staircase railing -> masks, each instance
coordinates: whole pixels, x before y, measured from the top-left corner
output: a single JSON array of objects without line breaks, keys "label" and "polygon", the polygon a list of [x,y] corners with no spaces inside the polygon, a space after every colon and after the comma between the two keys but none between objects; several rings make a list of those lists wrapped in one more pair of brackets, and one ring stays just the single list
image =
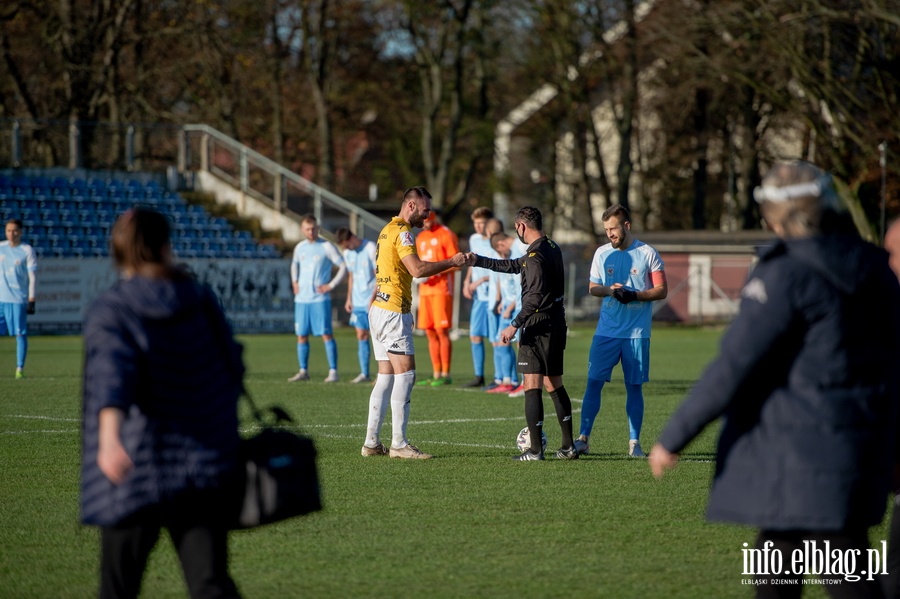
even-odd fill
[{"label": "staircase railing", "polygon": [[299,219],[301,214],[312,213],[322,225],[327,227],[329,223],[342,222],[358,236],[374,239],[386,221],[328,190],[321,187],[215,129],[203,124],[189,124],[182,127],[178,145],[178,171],[185,177],[192,171],[199,169],[210,173],[280,213]]}]

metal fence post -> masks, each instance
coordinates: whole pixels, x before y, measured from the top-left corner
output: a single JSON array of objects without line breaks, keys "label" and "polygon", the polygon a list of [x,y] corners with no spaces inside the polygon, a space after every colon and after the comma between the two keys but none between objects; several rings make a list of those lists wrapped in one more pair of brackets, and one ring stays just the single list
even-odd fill
[{"label": "metal fence post", "polygon": [[322,222],[322,204],[321,191],[318,187],[314,191],[314,196],[313,213],[317,221],[321,226]]},{"label": "metal fence post", "polygon": [[210,151],[211,139],[209,133],[203,133],[201,137],[200,149],[201,153],[201,162],[200,169],[205,172],[210,172],[211,163],[210,156]]},{"label": "metal fence post", "polygon": [[284,213],[285,179],[280,171],[276,171],[274,174],[273,191],[273,198],[275,205],[275,210],[279,213]]},{"label": "metal fence post", "polygon": [[69,129],[69,169],[76,169],[81,167],[80,129],[77,122],[70,122]]},{"label": "metal fence post", "polygon": [[249,169],[248,156],[246,147],[242,146],[240,152],[239,162],[240,172],[240,188],[242,192],[247,192],[249,188]]},{"label": "metal fence post", "polygon": [[11,132],[11,164],[13,167],[17,167],[21,166],[21,151],[20,124],[17,119],[13,121]]},{"label": "metal fence post", "polygon": [[126,169],[130,172],[134,172],[134,162],[135,150],[134,146],[135,140],[135,129],[133,125],[129,125],[126,131],[125,150],[125,159]]}]

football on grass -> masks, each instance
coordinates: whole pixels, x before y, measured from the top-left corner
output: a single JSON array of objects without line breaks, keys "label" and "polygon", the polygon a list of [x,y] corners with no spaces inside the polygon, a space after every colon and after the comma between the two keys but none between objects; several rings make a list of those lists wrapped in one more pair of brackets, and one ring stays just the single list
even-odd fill
[{"label": "football on grass", "polygon": [[[531,448],[531,438],[529,429],[525,426],[519,433],[516,439],[516,444],[519,450],[523,453]],[[542,450],[546,449],[547,441],[546,434],[542,431],[541,435],[542,437]]]}]

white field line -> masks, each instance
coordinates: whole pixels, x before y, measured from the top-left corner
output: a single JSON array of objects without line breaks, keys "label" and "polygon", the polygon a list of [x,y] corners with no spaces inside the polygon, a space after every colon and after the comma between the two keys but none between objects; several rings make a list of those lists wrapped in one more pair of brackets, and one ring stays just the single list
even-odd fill
[{"label": "white field line", "polygon": [[14,414],[12,415],[0,415],[0,418],[28,419],[41,420],[57,421],[66,422],[80,422],[80,418],[64,418],[44,416],[32,415],[18,415]]},{"label": "white field line", "polygon": [[[482,418],[434,420],[410,421],[409,425],[433,425],[481,422],[497,422],[520,421],[522,417],[510,417],[506,418]],[[366,425],[362,423],[343,423],[341,424],[324,424],[285,426],[283,428],[296,431],[336,429],[364,429]],[[0,430],[0,435],[51,434],[67,434],[80,433],[79,427],[66,430],[53,430],[49,429],[33,430]],[[454,442],[427,440],[427,445],[434,445],[495,449],[509,449],[508,445]],[[80,419],[15,414],[13,415],[0,415],[0,419],[7,418],[11,419],[40,420],[63,422],[80,422]],[[360,435],[353,435],[322,432],[317,432],[316,436],[335,439],[357,439]],[[250,433],[259,430],[259,425],[241,426],[240,433]],[[678,460],[682,462],[701,463],[711,463],[715,460],[688,459]],[[554,418],[555,414],[545,414],[545,419]],[[579,411],[573,409],[573,414]]]}]

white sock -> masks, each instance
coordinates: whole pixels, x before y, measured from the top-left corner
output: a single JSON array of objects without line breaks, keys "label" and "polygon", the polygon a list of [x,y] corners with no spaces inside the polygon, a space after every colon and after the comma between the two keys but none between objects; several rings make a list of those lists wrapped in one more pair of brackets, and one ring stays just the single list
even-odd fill
[{"label": "white sock", "polygon": [[380,431],[384,420],[394,381],[394,375],[378,373],[377,377],[370,396],[368,421],[365,445],[371,448],[376,447],[380,441]]},{"label": "white sock", "polygon": [[415,371],[411,370],[404,373],[394,375],[394,383],[390,398],[392,415],[392,447],[398,449],[405,447],[408,443],[407,438],[407,427],[409,418],[410,398],[415,381]]}]

